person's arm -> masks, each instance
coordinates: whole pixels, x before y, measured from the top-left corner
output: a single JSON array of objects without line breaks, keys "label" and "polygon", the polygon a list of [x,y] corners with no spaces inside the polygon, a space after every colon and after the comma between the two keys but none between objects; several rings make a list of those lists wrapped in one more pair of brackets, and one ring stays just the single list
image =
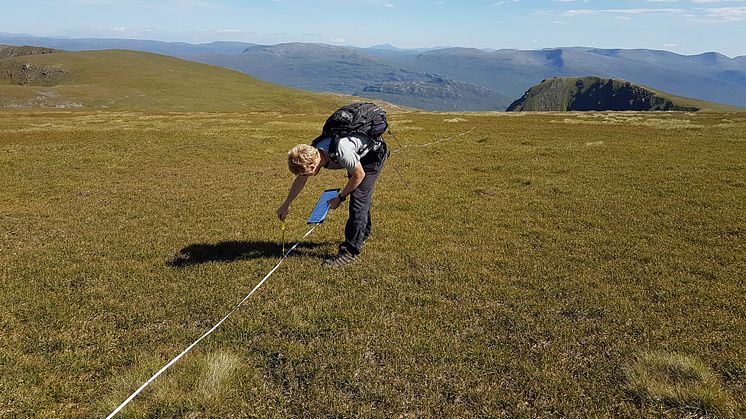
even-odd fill
[{"label": "person's arm", "polygon": [[[362,182],[365,176],[364,170],[361,164],[359,162],[351,172],[347,183],[343,189],[340,193],[344,198],[350,195]],[[341,204],[341,200],[337,197],[335,197],[328,201],[331,209],[336,209]]]},{"label": "person's arm", "polygon": [[308,176],[296,176],[290,188],[287,198],[276,212],[279,219],[284,221],[289,211],[289,208],[294,199],[297,197],[304,187],[308,179]]}]

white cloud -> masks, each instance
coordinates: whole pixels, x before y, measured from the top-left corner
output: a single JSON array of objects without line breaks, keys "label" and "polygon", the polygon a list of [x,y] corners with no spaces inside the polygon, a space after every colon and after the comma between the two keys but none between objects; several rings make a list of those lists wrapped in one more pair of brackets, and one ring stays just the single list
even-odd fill
[{"label": "white cloud", "polygon": [[[573,9],[562,12],[562,16],[570,17],[585,16],[614,16],[622,20],[630,20],[633,16],[656,15],[665,15],[688,19],[699,22],[720,23],[729,23],[746,21],[746,7],[715,7],[711,8],[639,8],[617,9]],[[716,0],[691,0],[689,1],[701,3],[712,3]],[[746,2],[746,0],[718,0],[718,2],[723,1],[731,1]],[[645,0],[648,1],[662,1],[660,0]]]},{"label": "white cloud", "polygon": [[702,4],[716,3],[727,2],[746,2],[746,0],[691,0],[693,3]]},{"label": "white cloud", "polygon": [[495,7],[500,6],[504,4],[517,3],[521,1],[522,0],[502,0],[495,3],[491,4],[491,7]]},{"label": "white cloud", "polygon": [[581,9],[567,10],[561,14],[565,16],[576,16],[599,15],[635,15],[658,14],[665,14],[680,15],[686,12],[686,9],[663,8],[632,8],[628,9]]},{"label": "white cloud", "polygon": [[111,6],[115,4],[115,3],[110,0],[76,0],[73,2],[83,5],[95,6],[96,5]]},{"label": "white cloud", "polygon": [[203,8],[212,8],[216,7],[216,3],[205,0],[168,0],[164,2],[173,6],[179,7],[190,8],[198,7]]},{"label": "white cloud", "polygon": [[724,7],[720,8],[714,8],[706,9],[705,12],[706,16],[712,19],[722,22],[735,22],[746,21],[746,7]]}]

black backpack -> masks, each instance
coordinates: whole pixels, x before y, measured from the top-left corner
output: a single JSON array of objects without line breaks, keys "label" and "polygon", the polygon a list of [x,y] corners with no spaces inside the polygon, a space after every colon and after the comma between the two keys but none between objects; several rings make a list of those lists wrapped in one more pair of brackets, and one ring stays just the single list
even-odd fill
[{"label": "black backpack", "polygon": [[354,134],[362,134],[366,136],[371,140],[367,148],[368,150],[378,148],[379,143],[383,141],[383,133],[388,129],[387,114],[383,109],[372,103],[352,103],[341,108],[334,112],[326,121],[323,127],[321,135],[312,141],[311,145],[315,146],[325,138],[331,138],[331,142],[329,150],[329,159],[336,161],[339,139]]}]

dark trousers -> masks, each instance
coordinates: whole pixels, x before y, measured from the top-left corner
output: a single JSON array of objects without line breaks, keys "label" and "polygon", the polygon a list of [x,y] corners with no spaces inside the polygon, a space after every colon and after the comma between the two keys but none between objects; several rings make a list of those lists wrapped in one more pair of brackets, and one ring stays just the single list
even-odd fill
[{"label": "dark trousers", "polygon": [[377,151],[372,151],[365,155],[361,160],[361,164],[365,173],[365,177],[359,186],[350,194],[349,205],[349,216],[345,228],[345,242],[340,245],[340,252],[347,252],[357,255],[361,252],[364,244],[370,234],[372,225],[371,218],[371,212],[372,196],[374,191],[375,183],[382,169],[388,153],[386,144],[382,143],[381,147]]}]

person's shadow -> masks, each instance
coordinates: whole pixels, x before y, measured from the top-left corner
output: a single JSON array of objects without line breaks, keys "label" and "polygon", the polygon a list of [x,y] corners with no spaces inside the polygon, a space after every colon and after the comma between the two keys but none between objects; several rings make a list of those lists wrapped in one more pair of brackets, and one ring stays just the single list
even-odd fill
[{"label": "person's shadow", "polygon": [[[180,250],[178,254],[165,263],[170,267],[181,268],[211,262],[232,262],[250,259],[273,257],[283,257],[283,250],[280,243],[266,241],[225,241],[214,244],[202,243],[189,245]],[[304,242],[299,245],[291,256],[302,254],[308,250],[326,245],[324,243]],[[284,251],[288,251],[292,244],[288,244]]]}]

